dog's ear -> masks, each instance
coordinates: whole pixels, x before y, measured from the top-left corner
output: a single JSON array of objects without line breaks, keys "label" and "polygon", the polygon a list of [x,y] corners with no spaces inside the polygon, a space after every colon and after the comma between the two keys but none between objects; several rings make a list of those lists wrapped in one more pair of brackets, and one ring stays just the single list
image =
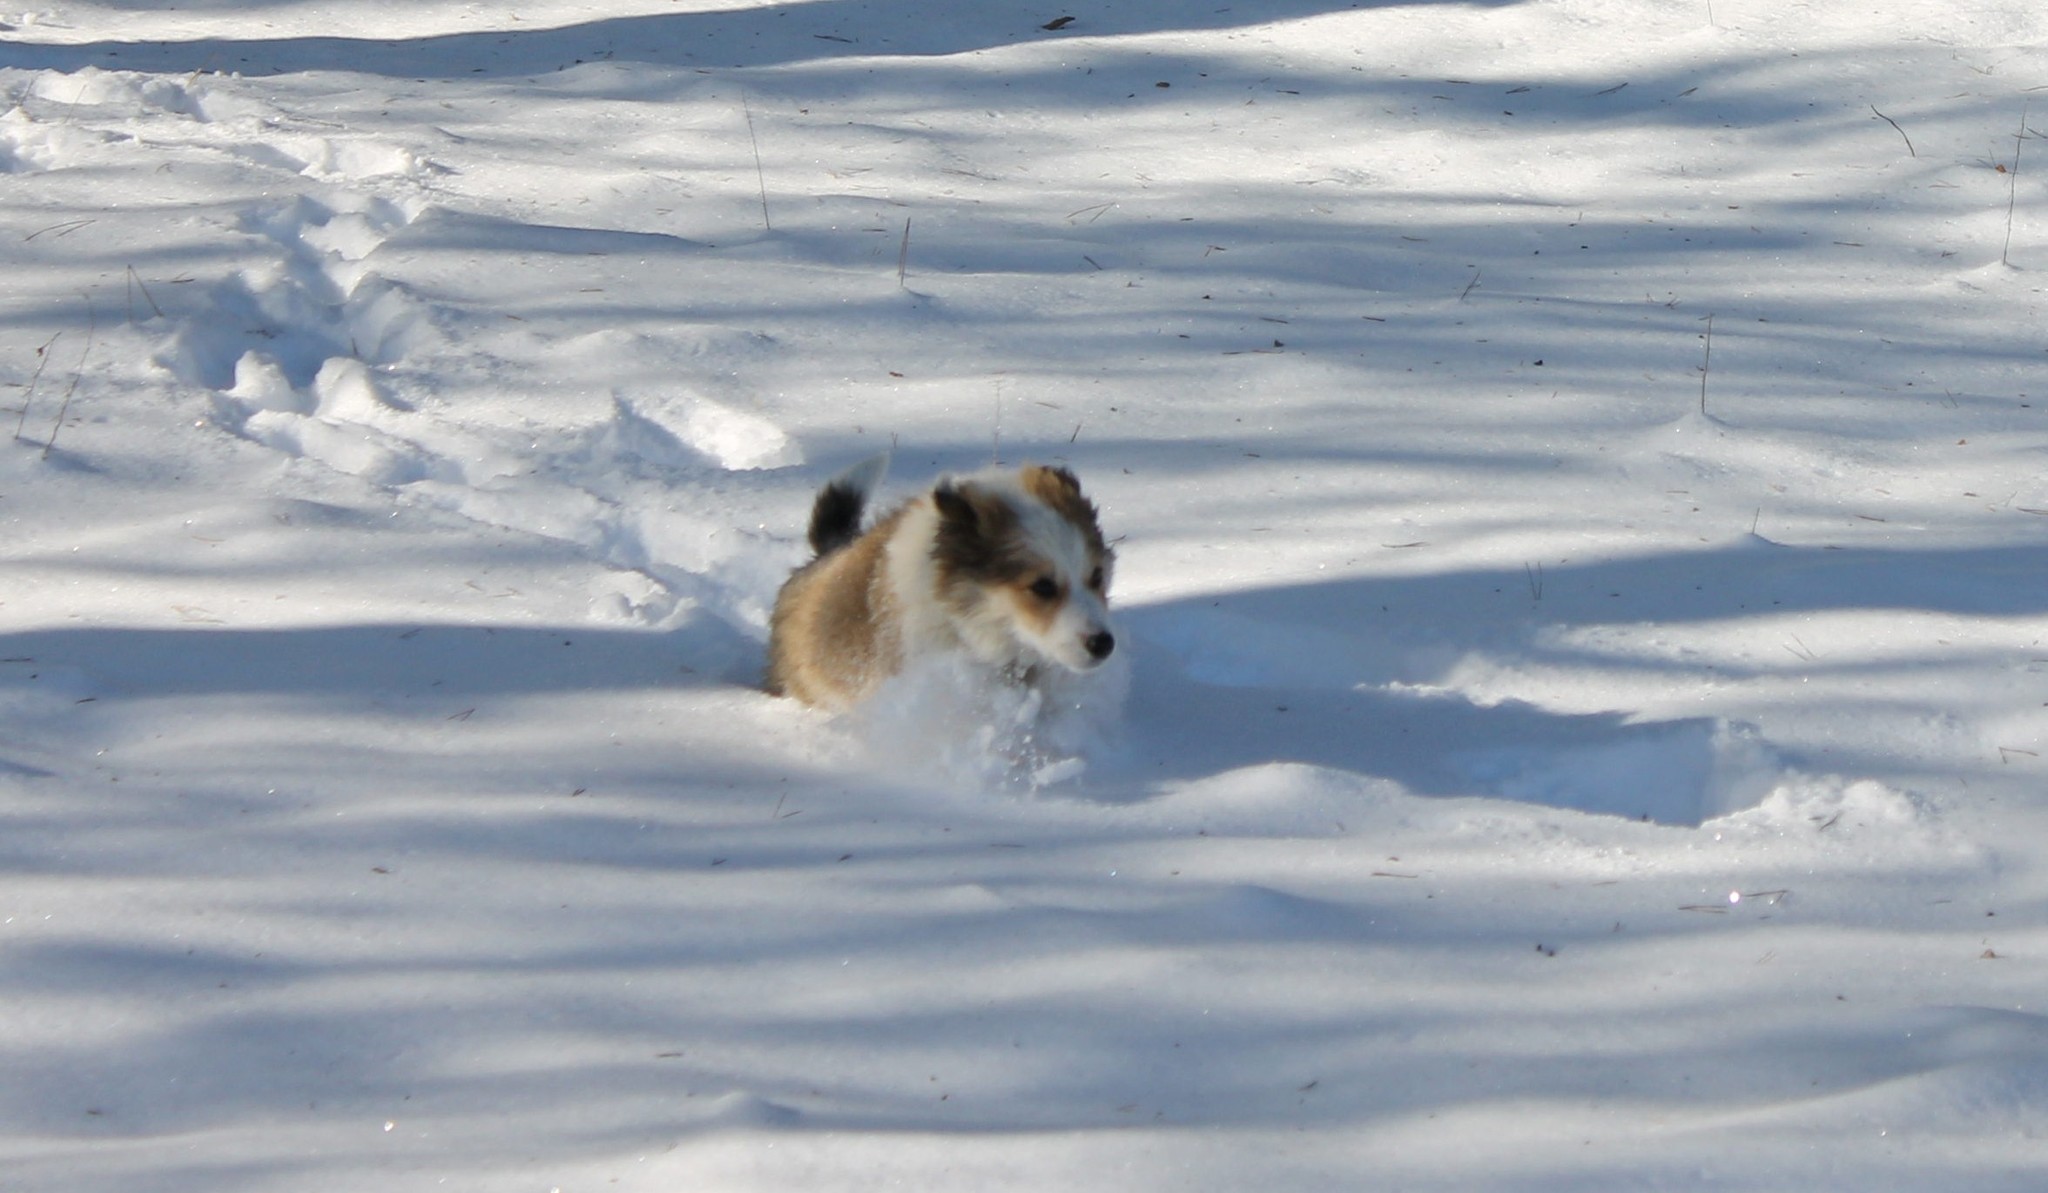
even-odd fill
[{"label": "dog's ear", "polygon": [[1087,537],[1098,552],[1107,550],[1100,533],[1097,508],[1082,493],[1079,482],[1073,473],[1064,467],[1034,465],[1021,470],[1020,479],[1027,492],[1057,512]]},{"label": "dog's ear", "polygon": [[1023,570],[1027,562],[1015,549],[1017,515],[1011,504],[996,493],[969,482],[946,480],[933,487],[932,498],[939,518],[931,554],[947,573],[996,584],[1013,578]]},{"label": "dog's ear", "polygon": [[941,481],[931,493],[943,524],[971,530],[977,525],[979,518],[974,504],[953,481]]},{"label": "dog's ear", "polygon": [[1035,491],[1050,504],[1059,505],[1063,500],[1069,502],[1081,500],[1082,492],[1078,478],[1069,470],[1062,466],[1033,465],[1026,470],[1025,482],[1028,489]]}]

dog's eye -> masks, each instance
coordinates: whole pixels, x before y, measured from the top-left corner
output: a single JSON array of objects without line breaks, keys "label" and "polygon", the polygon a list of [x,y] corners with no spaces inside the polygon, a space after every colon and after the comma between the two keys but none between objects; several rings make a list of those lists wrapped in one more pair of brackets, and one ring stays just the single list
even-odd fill
[{"label": "dog's eye", "polygon": [[1040,577],[1030,585],[1029,590],[1033,595],[1041,599],[1049,600],[1058,597],[1059,589],[1057,584],[1051,577]]}]

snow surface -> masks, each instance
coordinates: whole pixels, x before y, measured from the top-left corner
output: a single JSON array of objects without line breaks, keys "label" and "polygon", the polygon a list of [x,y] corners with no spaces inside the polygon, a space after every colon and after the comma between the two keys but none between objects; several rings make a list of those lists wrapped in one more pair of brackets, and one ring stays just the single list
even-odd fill
[{"label": "snow surface", "polygon": [[[1035,6],[931,0],[105,3],[0,10],[0,413],[13,433],[0,469],[0,1188],[77,1193],[219,1190],[2041,1189],[2048,1186],[2048,159],[2048,11],[2034,0],[1514,0]],[[892,445],[898,490],[940,470],[1038,458],[1075,467],[1119,539],[1120,669],[1079,708],[1032,709],[936,669],[839,722],[757,693],[766,612],[824,476]]]}]

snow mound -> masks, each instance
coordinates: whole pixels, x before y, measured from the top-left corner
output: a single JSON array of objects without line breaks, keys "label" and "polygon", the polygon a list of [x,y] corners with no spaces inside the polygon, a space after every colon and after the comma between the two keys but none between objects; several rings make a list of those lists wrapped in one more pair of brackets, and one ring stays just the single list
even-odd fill
[{"label": "snow mound", "polygon": [[1406,797],[1396,784],[1336,769],[1298,763],[1272,763],[1247,767],[1174,786],[1153,803],[1157,816],[1170,823],[1190,825],[1203,832],[1243,837],[1303,838],[1337,836],[1385,812]]},{"label": "snow mound", "polygon": [[802,456],[782,430],[766,419],[707,399],[699,398],[689,406],[681,424],[682,438],[726,468],[732,470],[748,470],[788,466],[802,463]]},{"label": "snow mound", "polygon": [[1976,1006],[1934,1006],[1897,1014],[1850,1034],[1860,1038],[1854,1051],[1865,1071],[1835,1090],[1774,1118],[1774,1125],[1863,1129],[1879,1135],[1912,1136],[1962,1130],[2000,1134],[2031,1134],[2048,1111],[2048,1017],[2028,1012]]},{"label": "snow mound", "polygon": [[1931,826],[1932,816],[1922,801],[1870,779],[1848,779],[1838,776],[1804,776],[1794,774],[1777,781],[1754,807],[1731,813],[1714,821],[1716,828],[1739,829],[1781,836],[1794,833],[1837,832],[1844,836],[1869,831],[1908,835]]},{"label": "snow mound", "polygon": [[731,472],[801,465],[803,456],[785,433],[769,420],[695,394],[626,395],[615,391],[612,419],[600,429],[600,441],[612,451],[664,467],[702,467],[707,461]]},{"label": "snow mound", "polygon": [[194,115],[198,111],[187,88],[174,80],[87,67],[71,73],[44,72],[37,75],[27,90],[30,96],[79,109],[98,109],[101,116],[140,117],[155,113]]},{"label": "snow mound", "polygon": [[1716,816],[1754,805],[1770,791],[1778,769],[1770,750],[1757,739],[1754,729],[1719,721],[1698,720],[1651,727],[1643,732],[1590,743],[1538,744],[1464,751],[1454,756],[1454,765],[1473,780],[1477,790],[1511,800],[1676,825],[1698,825]]}]

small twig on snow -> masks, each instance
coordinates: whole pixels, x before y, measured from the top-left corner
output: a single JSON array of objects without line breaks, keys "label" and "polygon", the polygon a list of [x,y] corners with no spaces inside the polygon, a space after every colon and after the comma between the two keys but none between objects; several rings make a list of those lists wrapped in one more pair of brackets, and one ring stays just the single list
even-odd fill
[{"label": "small twig on snow", "polygon": [[899,288],[907,289],[907,261],[911,230],[911,218],[907,215],[899,249],[898,272]]},{"label": "small twig on snow", "polygon": [[1699,407],[1702,417],[1707,415],[1707,399],[1708,381],[1711,358],[1711,343],[1713,314],[1704,317],[1706,326],[1705,333],[1705,348],[1702,365],[1700,369],[1701,378]]},{"label": "small twig on snow", "polygon": [[96,309],[89,295],[85,295],[89,317],[86,341],[76,370],[62,402],[48,439],[42,450],[41,459],[47,459],[53,450],[59,432],[67,415],[69,406],[82,379],[83,369],[92,349],[96,333],[97,319]]},{"label": "small twig on snow", "polygon": [[22,238],[24,243],[31,242],[48,233],[55,233],[55,238],[61,238],[96,223],[97,219],[88,218],[63,222],[40,229]]},{"label": "small twig on snow", "polygon": [[1892,126],[1904,140],[1910,156],[1917,158],[1917,154],[1908,136],[1897,122],[1871,105],[1870,107],[1874,114]]},{"label": "small twig on snow", "polygon": [[128,320],[131,325],[135,323],[133,299],[134,293],[139,290],[157,319],[165,315],[131,264],[127,269],[127,298]]},{"label": "small twig on snow", "polygon": [[50,351],[63,332],[60,330],[36,350],[38,361],[24,396],[14,437],[18,440],[22,439],[27,415],[40,378],[49,361]]},{"label": "small twig on snow", "polygon": [[757,135],[749,101],[743,89],[741,95],[742,106],[751,144],[756,172],[765,229],[772,234],[773,229],[765,183],[765,175]]},{"label": "small twig on snow", "polygon": [[2012,236],[2016,203],[2016,189],[2023,143],[2027,135],[2027,109],[2024,105],[2019,131],[2015,134],[2015,155],[2012,169],[2009,173],[2009,198],[2004,243],[2001,255],[2001,263],[2010,267],[2009,253]]}]

